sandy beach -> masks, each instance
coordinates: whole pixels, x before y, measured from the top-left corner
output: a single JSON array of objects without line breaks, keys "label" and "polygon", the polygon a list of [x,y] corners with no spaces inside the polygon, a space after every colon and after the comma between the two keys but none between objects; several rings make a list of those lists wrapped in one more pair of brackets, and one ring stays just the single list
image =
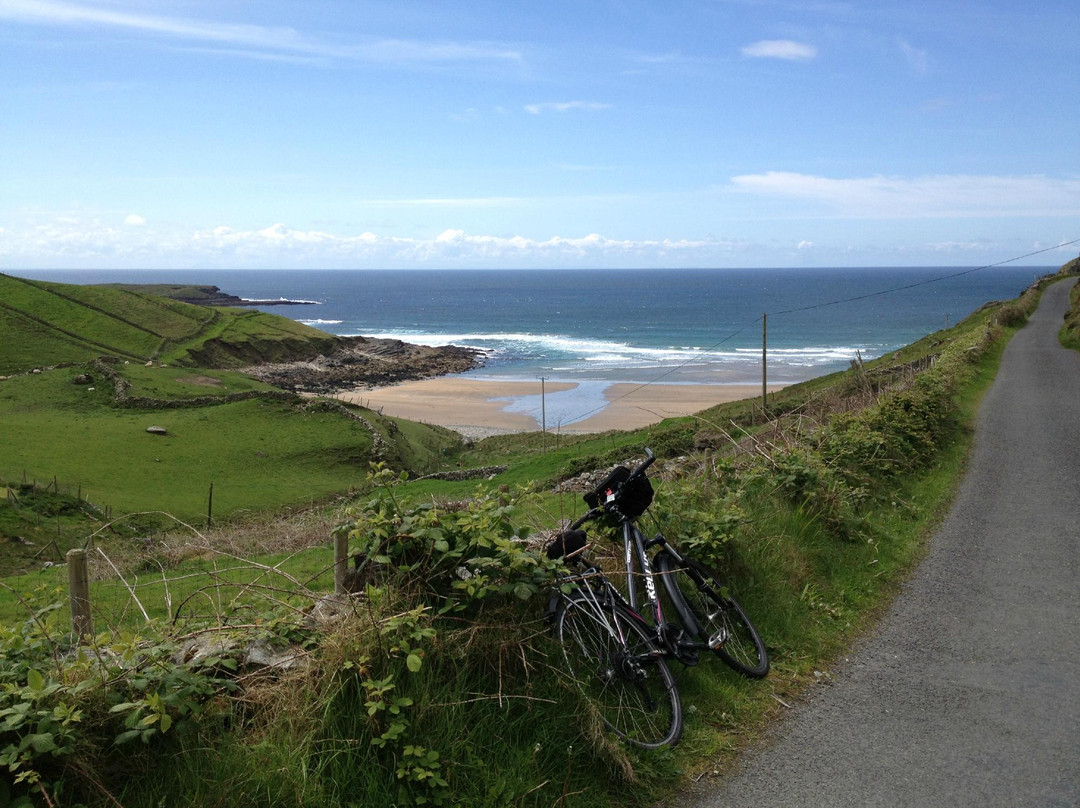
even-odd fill
[{"label": "sandy beach", "polygon": [[[540,430],[542,416],[514,410],[520,403],[538,401],[541,391],[540,381],[494,381],[455,376],[448,376],[385,387],[338,393],[337,398],[377,410],[384,414],[451,428],[473,438],[493,434]],[[637,429],[671,417],[693,414],[718,404],[761,395],[761,385],[703,385],[614,383],[603,387],[600,403],[583,397],[571,423],[561,424],[552,409],[546,425],[549,431],[584,433]],[[549,382],[544,385],[544,393],[552,402],[558,397],[572,396],[580,386],[574,382]],[[770,393],[781,386],[769,386]]]}]

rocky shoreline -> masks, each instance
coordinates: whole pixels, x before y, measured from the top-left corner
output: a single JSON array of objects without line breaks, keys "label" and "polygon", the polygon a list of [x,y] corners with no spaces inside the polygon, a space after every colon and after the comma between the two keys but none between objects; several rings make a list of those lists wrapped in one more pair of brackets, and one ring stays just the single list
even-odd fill
[{"label": "rocky shoreline", "polygon": [[343,391],[378,387],[409,381],[465,372],[483,365],[483,351],[460,346],[420,346],[393,339],[360,337],[339,337],[339,345],[332,353],[301,361],[262,364],[246,367],[242,371],[265,382],[293,392],[329,395]]}]

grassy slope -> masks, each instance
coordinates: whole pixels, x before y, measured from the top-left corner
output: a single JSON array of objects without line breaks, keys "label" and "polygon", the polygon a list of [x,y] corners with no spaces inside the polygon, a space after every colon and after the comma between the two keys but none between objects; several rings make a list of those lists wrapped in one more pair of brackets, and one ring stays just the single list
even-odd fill
[{"label": "grassy slope", "polygon": [[21,372],[43,365],[85,361],[105,353],[141,363],[152,358],[191,366],[234,367],[257,362],[312,356],[329,349],[336,341],[332,335],[279,316],[242,309],[213,309],[154,297],[122,289],[31,281],[0,274],[0,344],[5,345],[0,357],[0,375]]},{"label": "grassy slope", "polygon": [[[195,408],[123,409],[113,406],[111,385],[87,361],[105,354],[125,360],[115,368],[129,384],[131,397],[178,401],[274,389],[240,373],[192,367],[225,366],[310,355],[330,348],[335,337],[285,318],[241,309],[212,309],[120,289],[29,281],[0,274],[0,374],[16,374],[0,383],[0,482],[45,484],[55,480],[61,492],[88,499],[113,516],[140,511],[163,511],[183,520],[205,520],[213,482],[213,516],[220,519],[239,513],[308,504],[349,488],[365,475],[369,462],[381,457],[395,467],[428,472],[459,438],[446,430],[400,421],[354,407],[385,442],[377,454],[369,426],[344,416],[341,409],[320,410],[269,400],[239,401]],[[30,495],[16,508],[6,495],[0,503],[0,535],[26,539],[5,556],[0,575],[55,557],[58,549],[41,546],[55,538],[60,552],[78,544],[100,526],[76,509],[45,525],[55,515]],[[151,355],[181,367],[143,366]],[[151,424],[167,427],[168,436],[152,436],[145,431]],[[94,383],[76,386],[71,379],[89,371]],[[151,530],[154,520],[143,520],[133,529]],[[35,375],[25,370],[64,365]]]},{"label": "grassy slope", "polygon": [[[1065,318],[1065,322],[1060,333],[1060,338],[1063,345],[1074,350],[1080,350],[1080,284],[1075,284],[1070,295],[1071,307]],[[1080,273],[1080,257],[1065,265],[1061,270],[1061,274],[1071,273],[1075,274]]]},{"label": "grassy slope", "polygon": [[[73,367],[10,379],[0,384],[0,419],[5,424],[0,479],[21,480],[25,476],[43,481],[55,477],[69,487],[82,485],[84,496],[116,513],[160,509],[184,520],[206,516],[209,485],[214,483],[214,513],[221,518],[241,510],[259,510],[318,500],[361,481],[373,456],[371,435],[364,425],[333,411],[302,411],[292,403],[254,399],[212,406],[161,410],[119,409],[111,405],[111,389],[100,379],[92,386],[71,384],[83,367]],[[175,399],[267,387],[238,374],[128,366],[134,395],[166,394]],[[445,431],[418,426],[410,427],[415,440],[405,441],[400,451],[417,467],[429,466],[438,453],[457,439]],[[392,422],[366,410],[366,417],[393,441]],[[145,432],[150,425],[164,426],[169,434],[161,437]]]}]

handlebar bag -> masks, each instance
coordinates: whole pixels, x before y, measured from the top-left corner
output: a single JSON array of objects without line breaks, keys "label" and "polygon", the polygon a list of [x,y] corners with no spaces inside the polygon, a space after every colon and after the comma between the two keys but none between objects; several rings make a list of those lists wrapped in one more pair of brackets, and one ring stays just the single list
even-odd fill
[{"label": "handlebar bag", "polygon": [[584,495],[583,499],[592,509],[601,506],[613,508],[627,518],[634,519],[641,515],[652,502],[654,490],[648,477],[643,473],[627,484],[631,474],[630,470],[624,466],[618,466],[595,488]]}]

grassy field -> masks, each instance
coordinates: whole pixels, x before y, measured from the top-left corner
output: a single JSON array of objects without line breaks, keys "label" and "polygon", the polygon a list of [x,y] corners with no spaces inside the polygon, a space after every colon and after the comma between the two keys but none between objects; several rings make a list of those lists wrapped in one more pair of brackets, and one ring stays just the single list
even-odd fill
[{"label": "grassy field", "polygon": [[[15,544],[0,563],[0,575],[56,558],[98,529],[94,520],[125,516],[124,526],[109,529],[116,535],[151,532],[171,518],[200,522],[311,504],[350,489],[367,471],[369,462],[380,459],[416,473],[429,472],[460,439],[448,430],[400,421],[357,408],[319,406],[294,398],[282,399],[279,391],[242,373],[212,369],[319,354],[335,345],[335,337],[288,319],[251,310],[201,307],[124,289],[28,281],[0,273],[0,375],[12,374],[0,383],[0,483],[9,484],[0,503],[0,534]],[[118,407],[111,374],[91,361],[103,355],[114,357],[110,366],[134,401]],[[43,494],[69,496],[70,504],[46,503],[39,491]],[[126,514],[162,511],[170,518],[131,518]],[[147,433],[150,426],[164,427],[165,435]],[[265,398],[236,399],[263,392]],[[73,383],[89,374],[89,383]]]},{"label": "grassy field", "polygon": [[[440,464],[444,453],[460,442],[455,433],[340,405],[324,408],[307,399],[227,401],[229,395],[273,390],[249,377],[227,371],[150,367],[135,364],[118,366],[118,373],[131,384],[130,395],[179,401],[210,396],[223,403],[160,409],[114,407],[112,387],[93,366],[73,366],[10,378],[0,383],[0,483],[53,485],[60,491],[97,507],[101,521],[146,511],[169,516],[128,518],[110,533],[153,532],[174,519],[206,525],[207,519],[228,520],[250,513],[310,506],[361,484],[373,460],[381,459],[419,474]],[[21,508],[5,497],[0,503],[1,535],[34,543],[14,546],[0,566],[0,572],[10,573],[42,559],[54,560],[101,526],[73,511],[56,514],[25,499]],[[58,548],[37,559],[43,543],[56,539]],[[89,371],[94,381],[75,385],[74,379]],[[150,426],[165,428],[167,435],[148,433]],[[346,417],[352,411],[364,420]]]},{"label": "grassy field", "polygon": [[284,360],[300,354],[311,356],[329,349],[336,341],[330,334],[282,317],[244,309],[223,309],[197,306],[115,288],[32,281],[0,274],[0,358],[0,374],[11,374],[65,362],[83,362],[104,354],[142,363],[152,359],[192,366],[217,366],[236,367],[261,361]]}]

